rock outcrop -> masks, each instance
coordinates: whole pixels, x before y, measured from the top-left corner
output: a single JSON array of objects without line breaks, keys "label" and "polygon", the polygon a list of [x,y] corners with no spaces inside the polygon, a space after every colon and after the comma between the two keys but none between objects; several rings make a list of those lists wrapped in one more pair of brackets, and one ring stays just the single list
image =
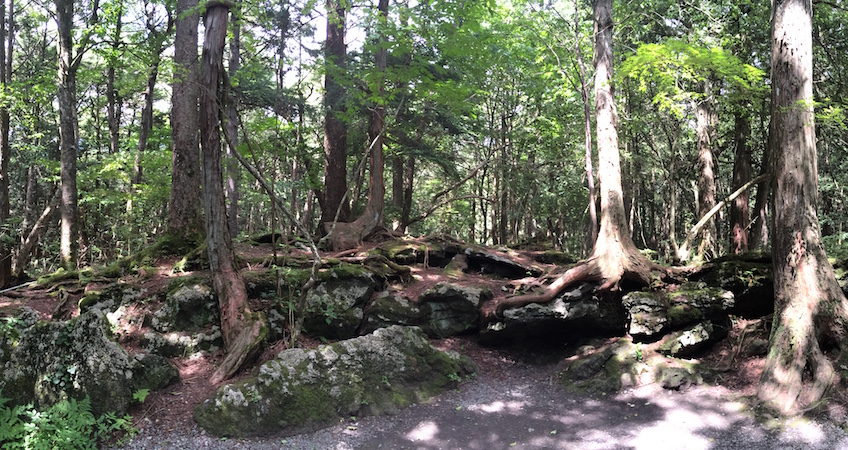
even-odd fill
[{"label": "rock outcrop", "polygon": [[458,355],[439,351],[431,346],[420,329],[413,327],[390,326],[368,335],[323,346],[313,350],[294,349],[284,350],[274,359],[261,366],[256,377],[221,387],[215,395],[198,406],[195,411],[195,419],[201,427],[216,435],[229,436],[260,435],[274,433],[289,435],[325,427],[351,415],[377,415],[397,412],[401,408],[426,399],[455,385],[475,370],[472,361]]}]

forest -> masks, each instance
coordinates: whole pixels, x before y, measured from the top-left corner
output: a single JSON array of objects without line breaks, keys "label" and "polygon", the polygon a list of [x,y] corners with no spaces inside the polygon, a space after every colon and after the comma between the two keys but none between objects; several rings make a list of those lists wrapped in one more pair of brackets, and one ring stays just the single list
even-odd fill
[{"label": "forest", "polygon": [[[848,303],[835,278],[832,259],[848,257],[846,144],[848,136],[844,99],[848,97],[848,7],[840,0],[706,1],[516,0],[240,0],[57,0],[50,2],[1,1],[0,18],[0,293],[11,292],[44,275],[72,273],[79,281],[117,268],[125,275],[156,251],[206,260],[218,300],[226,356],[212,376],[213,385],[231,378],[267,336],[263,313],[250,309],[244,275],[245,257],[234,254],[234,245],[267,239],[277,268],[277,250],[298,249],[310,262],[299,293],[315,287],[323,265],[355,260],[359,247],[390,240],[438,237],[492,249],[543,249],[573,256],[577,263],[533,288],[497,299],[489,314],[551,300],[579,282],[590,281],[601,299],[620,299],[624,292],[675,284],[705,263],[756,251],[774,261],[774,318],[758,395],[763,402],[788,415],[817,403],[834,383],[845,355]],[[389,270],[403,272],[395,260],[386,261]]]}]

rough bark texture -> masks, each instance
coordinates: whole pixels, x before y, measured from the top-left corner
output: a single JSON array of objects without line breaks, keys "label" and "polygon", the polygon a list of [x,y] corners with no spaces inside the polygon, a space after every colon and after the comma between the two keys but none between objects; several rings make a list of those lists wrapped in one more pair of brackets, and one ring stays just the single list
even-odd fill
[{"label": "rough bark texture", "polygon": [[[817,161],[813,109],[812,76],[812,4],[810,0],[775,0],[773,4],[772,27],[772,91],[770,135],[769,143],[773,160],[773,177],[775,224],[773,245],[775,310],[768,355],[761,375],[758,396],[770,408],[786,414],[792,414],[815,404],[832,384],[835,378],[835,368],[823,353],[821,343],[843,345],[848,307],[848,302],[837,285],[832,268],[823,249],[816,211],[817,201]],[[806,368],[813,375],[805,379]]]},{"label": "rough bark texture", "polygon": [[200,153],[198,145],[198,91],[197,82],[198,44],[198,25],[199,19],[196,9],[199,0],[177,0],[175,28],[174,72],[171,120],[173,149],[171,174],[172,178],[168,217],[168,232],[176,236],[189,237],[203,233],[201,193],[200,160]]},{"label": "rough bark texture", "polygon": [[204,19],[205,35],[199,73],[201,115],[200,122],[202,160],[203,202],[206,213],[207,248],[213,283],[218,299],[221,316],[221,329],[227,355],[210,379],[211,383],[218,383],[232,376],[261,342],[268,331],[261,314],[255,313],[249,309],[244,279],[236,266],[232,244],[228,228],[224,198],[221,162],[221,143],[219,123],[219,98],[223,74],[223,51],[225,43],[229,6],[223,3],[210,3]]},{"label": "rough bark texture", "polygon": [[[704,217],[716,204],[716,191],[714,165],[710,134],[710,121],[709,88],[705,84],[704,93],[706,98],[698,102],[696,108],[698,147],[698,167],[699,171],[698,182],[698,218]],[[697,248],[697,258],[702,260],[715,258],[716,254],[716,224],[714,219],[710,219],[700,232]]]},{"label": "rough bark texture", "polygon": [[[735,153],[732,189],[737,189],[749,181],[751,174],[751,157],[749,147],[747,143],[747,138],[750,133],[750,124],[749,115],[739,111],[735,116]],[[748,233],[749,213],[748,209],[749,197],[746,191],[733,201],[730,211],[730,251],[735,254],[740,254],[748,251]]]},{"label": "rough bark texture", "polygon": [[74,0],[56,0],[56,18],[58,34],[58,101],[60,125],[60,156],[61,204],[60,256],[62,265],[69,269],[76,269],[79,250],[78,237],[78,194],[76,181],[77,167],[77,140],[78,118],[76,108],[76,70],[78,66],[74,59],[73,44]]},{"label": "rough bark texture", "polygon": [[543,303],[551,300],[566,287],[580,281],[593,281],[599,284],[597,290],[601,292],[618,289],[620,281],[628,281],[637,285],[649,285],[653,277],[662,276],[665,272],[663,268],[644,257],[634,245],[627,226],[622,189],[620,161],[616,125],[617,117],[612,88],[613,73],[612,34],[613,28],[611,0],[596,0],[594,4],[595,40],[595,108],[597,141],[599,160],[598,170],[601,202],[599,235],[590,257],[568,271],[548,286],[542,294],[532,294],[509,298],[501,302],[495,310],[499,313],[508,308],[521,306],[531,303]]},{"label": "rough bark texture", "polygon": [[346,56],[345,33],[346,8],[340,0],[327,0],[327,36],[325,46],[326,65],[324,106],[325,110],[324,139],[325,163],[324,178],[324,189],[321,222],[334,222],[338,210],[338,220],[346,223],[349,213],[349,205],[342,201],[347,190],[346,167],[346,140],[347,134],[346,125],[339,116],[345,109],[344,89],[337,79],[343,76]]}]

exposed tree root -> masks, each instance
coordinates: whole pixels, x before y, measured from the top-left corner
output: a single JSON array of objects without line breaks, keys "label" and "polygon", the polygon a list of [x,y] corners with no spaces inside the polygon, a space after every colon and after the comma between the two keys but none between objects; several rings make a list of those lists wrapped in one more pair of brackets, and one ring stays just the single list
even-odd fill
[{"label": "exposed tree root", "polygon": [[654,281],[665,281],[672,277],[675,272],[649,260],[634,249],[630,252],[615,252],[618,256],[612,258],[604,254],[593,256],[579,263],[558,277],[539,294],[528,294],[507,298],[499,302],[495,310],[497,316],[501,316],[506,309],[522,307],[532,303],[548,303],[568,287],[581,282],[597,283],[596,292],[605,292],[618,291],[623,280],[629,282],[636,286],[642,287],[651,285]]}]

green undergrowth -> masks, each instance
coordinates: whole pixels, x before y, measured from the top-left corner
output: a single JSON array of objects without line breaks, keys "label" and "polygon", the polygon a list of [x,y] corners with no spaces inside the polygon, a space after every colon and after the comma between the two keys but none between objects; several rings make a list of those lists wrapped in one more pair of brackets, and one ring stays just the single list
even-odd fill
[{"label": "green undergrowth", "polygon": [[50,450],[93,449],[98,448],[98,444],[114,438],[128,439],[137,433],[129,414],[119,417],[112,413],[107,413],[95,418],[88,397],[79,401],[72,398],[61,401],[46,409],[40,410],[30,404],[11,407],[6,404],[10,401],[0,395],[0,446],[4,449]]}]

